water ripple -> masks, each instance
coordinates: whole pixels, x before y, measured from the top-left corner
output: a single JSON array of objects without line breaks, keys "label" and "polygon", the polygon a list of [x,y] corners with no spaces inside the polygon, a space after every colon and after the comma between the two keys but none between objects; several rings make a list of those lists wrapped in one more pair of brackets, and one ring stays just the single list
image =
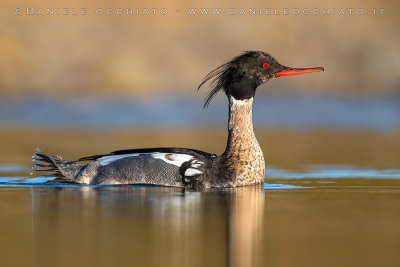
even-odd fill
[{"label": "water ripple", "polygon": [[369,169],[359,169],[349,166],[342,166],[338,167],[334,166],[314,166],[309,169],[303,172],[294,171],[282,169],[271,169],[267,170],[267,178],[272,179],[302,179],[306,178],[311,179],[342,179],[347,178],[382,179],[400,179],[400,169],[387,169],[383,170]]},{"label": "water ripple", "polygon": [[[362,169],[349,166],[333,166],[317,165],[315,166],[309,166],[305,168],[305,171],[301,171],[273,168],[267,169],[267,173],[266,177],[270,182],[274,179],[288,180],[309,179],[319,179],[323,181],[315,181],[322,184],[329,183],[336,183],[335,179],[369,179],[384,180],[388,179],[393,180],[400,179],[400,169],[386,169],[382,170],[372,169]],[[103,186],[105,185],[85,185],[63,184],[47,183],[55,178],[52,177],[28,177],[29,168],[25,166],[7,164],[9,165],[0,165],[0,187],[43,187],[41,186],[64,187]],[[293,181],[293,183],[297,185],[283,184],[278,184],[264,183],[264,189],[273,190],[295,189],[304,188],[311,188],[309,187],[299,186],[298,183]],[[311,181],[303,180],[304,184],[308,183],[311,185],[315,186],[315,183],[311,183]],[[4,177],[1,177],[1,173],[3,173]],[[120,185],[112,185],[116,187]]]}]

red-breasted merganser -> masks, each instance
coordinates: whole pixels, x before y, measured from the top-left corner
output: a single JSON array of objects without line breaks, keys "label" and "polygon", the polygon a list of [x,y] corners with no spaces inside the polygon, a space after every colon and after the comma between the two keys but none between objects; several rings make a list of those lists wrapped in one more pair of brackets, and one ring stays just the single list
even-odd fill
[{"label": "red-breasted merganser", "polygon": [[[225,152],[219,156],[193,149],[181,148],[152,148],[121,150],[102,155],[96,155],[82,158],[77,161],[67,161],[58,156],[52,156],[36,153],[38,167],[47,167],[46,171],[51,171],[50,175],[57,178],[51,182],[86,184],[149,184],[192,188],[196,187],[210,188],[233,187],[260,184],[264,181],[265,167],[263,153],[253,131],[252,114],[252,108],[253,100],[257,87],[271,79],[277,77],[323,71],[323,67],[305,68],[292,68],[281,65],[270,54],[259,51],[247,51],[210,72],[199,85],[198,89],[207,82],[211,80],[211,89],[205,100],[204,107],[207,107],[211,100],[222,89],[228,97],[229,103],[228,138]],[[82,161],[91,161],[87,164],[81,164]]]}]

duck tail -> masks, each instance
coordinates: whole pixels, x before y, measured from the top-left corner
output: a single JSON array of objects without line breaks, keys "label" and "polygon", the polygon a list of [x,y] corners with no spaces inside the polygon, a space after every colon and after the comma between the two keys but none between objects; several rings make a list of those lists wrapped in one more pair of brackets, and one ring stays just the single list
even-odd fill
[{"label": "duck tail", "polygon": [[39,153],[35,152],[35,161],[34,165],[35,167],[35,171],[39,171],[48,172],[49,174],[45,176],[50,177],[54,176],[57,178],[53,180],[52,179],[51,183],[77,183],[73,180],[79,172],[83,166],[82,165],[72,161],[68,161],[64,160],[59,156],[48,156],[44,154]]}]

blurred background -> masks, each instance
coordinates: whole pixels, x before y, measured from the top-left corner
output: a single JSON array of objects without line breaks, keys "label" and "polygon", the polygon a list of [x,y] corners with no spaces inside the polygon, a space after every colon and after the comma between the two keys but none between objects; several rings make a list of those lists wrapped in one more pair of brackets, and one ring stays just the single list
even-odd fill
[{"label": "blurred background", "polygon": [[[400,140],[400,2],[395,0],[205,1],[37,0],[1,0],[0,14],[0,266],[127,266],[126,262],[151,266],[399,266]],[[201,193],[166,187],[120,186],[103,187],[77,186],[56,187],[43,183],[43,177],[31,177],[32,155],[35,150],[73,160],[81,157],[123,149],[143,147],[188,147],[219,154],[224,151],[227,135],[227,100],[223,94],[218,95],[206,110],[202,108],[208,87],[195,91],[208,72],[246,50],[260,50],[270,53],[282,64],[295,67],[324,67],[326,72],[273,79],[258,89],[253,110],[255,131],[266,161],[266,187],[229,190]],[[294,8],[329,9],[330,15],[293,15]],[[199,15],[200,8],[221,8],[223,13],[235,8],[237,15]],[[146,8],[150,15],[115,15],[118,8],[143,12]],[[270,8],[271,15],[249,15],[249,8]],[[71,15],[84,7],[87,15]],[[195,7],[198,15],[190,15],[187,10]],[[45,15],[48,8],[54,9],[55,15]],[[56,15],[65,8],[70,15]],[[168,15],[160,15],[161,8],[167,9]],[[101,9],[104,15],[96,15],[96,9]],[[157,8],[157,15],[151,15],[152,8]],[[361,7],[364,15],[354,14]],[[114,15],[104,14],[109,7]],[[238,15],[243,7],[247,15]],[[282,15],[286,7],[291,15]],[[281,15],[273,15],[275,7]]]},{"label": "blurred background", "polygon": [[[39,147],[48,153],[74,157],[126,148],[149,146],[183,146],[202,149],[218,154],[224,151],[226,135],[227,103],[225,95],[219,95],[206,110],[202,110],[203,100],[207,93],[207,87],[195,92],[198,85],[208,72],[245,50],[260,50],[270,53],[282,64],[295,67],[325,66],[325,73],[273,79],[258,89],[254,109],[256,134],[263,148],[267,165],[297,168],[309,164],[347,164],[380,168],[399,167],[400,84],[399,17],[397,13],[400,6],[398,1],[359,0],[343,1],[275,1],[271,3],[263,1],[204,1],[200,3],[196,1],[112,1],[6,1],[2,2],[0,21],[0,117],[0,162],[30,165],[30,156],[35,148]],[[233,8],[239,13],[243,7],[247,15],[189,15],[188,8],[221,8],[223,12]],[[282,15],[284,8],[330,9],[331,15]],[[46,13],[47,8],[68,8],[70,13],[86,8],[86,15],[41,15],[39,9]],[[249,15],[249,8],[276,8],[281,15]],[[117,8],[143,11],[148,8],[150,15],[115,15]],[[114,15],[95,15],[98,8],[104,11],[111,7]],[[332,15],[333,9],[338,12],[342,7],[345,15]],[[354,14],[357,7],[365,10],[363,15]],[[161,8],[169,10],[167,15],[160,15]],[[158,13],[151,16],[151,8],[158,8]],[[21,7],[22,15],[15,14]],[[377,15],[369,14],[376,8]],[[355,8],[350,15],[348,8]]]}]

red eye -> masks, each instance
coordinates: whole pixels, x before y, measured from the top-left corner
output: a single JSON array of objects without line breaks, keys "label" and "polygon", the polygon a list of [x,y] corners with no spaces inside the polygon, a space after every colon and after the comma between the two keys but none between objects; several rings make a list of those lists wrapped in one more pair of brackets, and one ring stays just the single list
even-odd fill
[{"label": "red eye", "polygon": [[267,69],[270,67],[270,64],[266,63],[264,63],[263,66],[266,70]]}]

